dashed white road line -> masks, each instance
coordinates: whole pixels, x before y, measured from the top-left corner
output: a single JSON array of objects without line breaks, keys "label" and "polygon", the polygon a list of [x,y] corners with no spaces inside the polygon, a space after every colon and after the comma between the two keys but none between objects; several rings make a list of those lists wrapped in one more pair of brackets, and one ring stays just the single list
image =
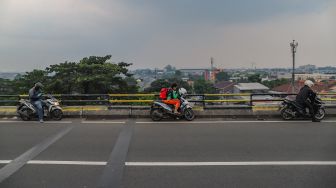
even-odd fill
[{"label": "dashed white road line", "polygon": [[124,124],[127,122],[123,121],[83,121],[80,123],[87,124]]},{"label": "dashed white road line", "polygon": [[[237,162],[125,162],[125,166],[302,166],[307,165],[307,166],[311,165],[320,166],[336,166],[336,161],[241,161]],[[43,160],[32,160],[27,162],[27,164],[46,165],[72,165],[93,166],[103,166],[107,165],[107,161],[63,161]],[[7,164],[11,162],[11,160],[0,160],[0,164]]]},{"label": "dashed white road line", "polygon": [[[37,121],[0,121],[0,123],[22,123],[29,124],[27,123],[39,124],[43,124]],[[44,124],[70,124],[73,122],[71,121],[44,121]]]},{"label": "dashed white road line", "polygon": [[11,162],[13,160],[0,160],[0,164],[7,164]]},{"label": "dashed white road line", "polygon": [[95,166],[103,166],[107,164],[107,162],[97,161],[49,161],[37,160],[33,160],[26,163],[29,164],[33,164],[50,165],[78,165]]},{"label": "dashed white road line", "polygon": [[[103,166],[107,164],[107,162],[99,161],[61,161],[43,160],[30,160],[32,161],[28,161],[27,164],[31,164],[48,165],[79,165],[96,166]],[[13,160],[0,160],[0,164],[7,164],[11,162]]]},{"label": "dashed white road line", "polygon": [[[312,121],[270,121],[264,120],[266,121],[181,121],[162,121],[158,122],[150,121],[146,122],[144,121],[134,122],[137,124],[217,124],[234,123],[308,123]],[[332,121],[321,121],[324,123],[336,123],[336,121]],[[318,124],[317,122],[316,124]]]},{"label": "dashed white road line", "polygon": [[336,161],[251,161],[247,162],[243,161],[245,162],[126,162],[125,165],[128,166],[291,166],[298,165],[296,166],[307,165],[319,165],[334,166],[336,165]]}]

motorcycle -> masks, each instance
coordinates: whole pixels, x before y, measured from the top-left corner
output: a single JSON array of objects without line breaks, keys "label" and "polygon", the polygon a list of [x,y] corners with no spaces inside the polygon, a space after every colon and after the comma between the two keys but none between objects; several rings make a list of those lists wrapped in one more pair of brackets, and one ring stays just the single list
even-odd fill
[{"label": "motorcycle", "polygon": [[[291,100],[287,98],[283,101],[282,105],[281,112],[280,110],[281,115],[284,120],[290,120],[296,118],[312,118],[310,114],[309,113],[309,109],[307,109],[298,104],[295,100]],[[313,98],[313,103],[312,101],[314,112],[315,110],[315,116],[314,118],[319,121],[321,121],[325,116],[324,102],[316,95]]]},{"label": "motorcycle", "polygon": [[[63,112],[58,100],[52,96],[50,95],[46,95],[42,102],[43,111],[44,113],[44,117],[49,118],[55,120],[61,120],[63,115]],[[25,99],[21,99],[19,102],[19,106],[17,108],[17,112],[22,120],[27,121],[28,121],[36,117],[37,117],[37,110],[30,101]]]},{"label": "motorcycle", "polygon": [[170,105],[166,104],[161,101],[156,101],[152,104],[150,112],[151,119],[154,121],[159,121],[165,118],[171,117],[175,119],[183,119],[183,118],[189,121],[190,121],[194,120],[195,116],[194,111],[193,111],[191,106],[188,101],[188,100],[185,99],[186,95],[186,91],[183,87],[179,90],[180,96],[181,94],[180,100],[181,104],[179,109],[180,113],[181,114],[175,114],[174,111],[174,105]]}]

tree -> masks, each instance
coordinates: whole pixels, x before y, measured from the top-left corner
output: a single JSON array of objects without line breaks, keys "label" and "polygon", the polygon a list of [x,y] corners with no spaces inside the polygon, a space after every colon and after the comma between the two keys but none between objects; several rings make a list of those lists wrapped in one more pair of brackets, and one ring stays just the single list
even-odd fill
[{"label": "tree", "polygon": [[220,73],[216,74],[216,80],[219,81],[229,81],[230,79],[230,75],[226,72],[218,72]]},{"label": "tree", "polygon": [[27,93],[30,88],[37,82],[41,82],[44,86],[44,92],[49,93],[81,93],[88,94],[127,93],[133,93],[138,91],[138,86],[134,84],[134,80],[129,72],[128,68],[131,64],[129,63],[121,62],[117,64],[109,62],[111,55],[107,55],[103,57],[95,56],[86,57],[78,62],[67,62],[54,65],[51,65],[44,70],[34,70],[31,72],[27,72],[22,75],[18,75],[12,82],[12,84],[15,89],[16,94]]},{"label": "tree", "polygon": [[50,84],[49,86],[50,92],[57,93],[67,93],[69,94],[75,92],[79,90],[79,88],[77,84],[78,74],[78,67],[77,63],[73,62],[67,62],[67,61],[64,63],[56,64],[46,68],[49,74],[52,74],[53,80]]},{"label": "tree", "polygon": [[181,78],[182,76],[182,72],[180,70],[176,70],[175,73],[175,78]]},{"label": "tree", "polygon": [[4,95],[15,94],[13,93],[15,90],[13,84],[13,82],[11,80],[7,79],[0,78],[0,94]]},{"label": "tree", "polygon": [[254,75],[249,75],[248,77],[248,81],[251,82],[256,82],[260,83],[261,81],[260,74],[252,74]]},{"label": "tree", "polygon": [[262,84],[270,88],[271,88],[271,89],[284,84],[290,83],[290,81],[291,80],[287,79],[282,78],[282,79],[273,80],[269,81],[263,81]]},{"label": "tree", "polygon": [[168,65],[163,68],[168,72],[174,71],[177,69],[171,65]]},{"label": "tree", "polygon": [[212,93],[216,93],[216,89],[213,84],[212,82],[207,81],[203,79],[198,79],[200,80],[195,81],[194,86],[194,92],[197,94]]},{"label": "tree", "polygon": [[147,88],[146,87],[144,91],[146,92],[153,93],[157,93],[162,89],[160,88],[166,87],[170,87],[170,84],[168,80],[162,79],[158,79],[154,81],[149,85],[151,86]]},{"label": "tree", "polygon": [[172,78],[170,79],[159,79],[152,82],[150,87],[146,88],[145,91],[145,92],[156,93],[160,92],[161,88],[165,88],[163,87],[169,88],[173,82],[177,84],[179,88],[185,88],[189,93],[191,92],[191,88],[188,83],[180,79],[176,78]]},{"label": "tree", "polygon": [[[16,77],[13,81],[15,89],[15,92],[19,94],[28,93],[29,89],[33,87],[35,83],[40,82],[44,85],[46,86],[48,85],[50,81],[48,77],[48,73],[46,71],[42,70],[34,70],[31,72],[27,72],[23,75],[20,75]],[[44,90],[45,92],[46,88],[44,88]]]}]

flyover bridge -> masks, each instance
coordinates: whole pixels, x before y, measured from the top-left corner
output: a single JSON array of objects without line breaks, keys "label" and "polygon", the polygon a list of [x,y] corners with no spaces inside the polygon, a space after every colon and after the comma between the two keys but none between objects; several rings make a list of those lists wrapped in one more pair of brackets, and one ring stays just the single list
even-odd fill
[{"label": "flyover bridge", "polygon": [[28,187],[40,188],[113,187],[140,188],[161,187],[165,188],[206,187],[288,187],[323,188],[336,187],[336,118],[328,118],[319,124],[304,120],[298,121],[282,121],[278,119],[268,119],[263,121],[252,119],[248,119],[202,118],[191,122],[181,121],[171,121],[153,122],[146,118],[135,118],[100,120],[73,118],[56,122],[48,121],[44,124],[7,119],[0,120],[0,188]]}]

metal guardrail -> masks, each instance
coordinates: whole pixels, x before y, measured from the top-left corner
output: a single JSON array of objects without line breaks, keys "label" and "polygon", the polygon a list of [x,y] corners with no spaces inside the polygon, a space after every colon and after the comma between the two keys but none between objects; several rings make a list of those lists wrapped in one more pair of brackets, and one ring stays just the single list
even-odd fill
[{"label": "metal guardrail", "polygon": [[[53,96],[61,100],[61,103],[66,105],[71,106],[75,104],[82,104],[109,105],[109,106],[120,103],[122,104],[127,103],[131,103],[131,106],[133,103],[140,104],[138,103],[146,104],[151,103],[158,99],[159,94],[53,94]],[[191,94],[186,97],[191,98],[190,102],[199,103],[204,107],[208,104],[213,103],[240,104],[244,104],[248,106],[254,106],[254,103],[267,102],[278,102],[282,101],[286,96],[297,95],[292,93],[283,94],[261,93],[254,94],[246,93],[242,93],[238,94]],[[29,95],[0,95],[0,106],[3,104],[16,103],[22,98],[27,98]],[[330,96],[321,99],[324,101],[328,101],[332,102],[336,101],[336,93],[320,93],[319,96]],[[274,97],[271,99],[255,99],[254,96],[269,96]],[[197,100],[191,99],[195,96]],[[134,99],[135,96],[139,99]]]}]

